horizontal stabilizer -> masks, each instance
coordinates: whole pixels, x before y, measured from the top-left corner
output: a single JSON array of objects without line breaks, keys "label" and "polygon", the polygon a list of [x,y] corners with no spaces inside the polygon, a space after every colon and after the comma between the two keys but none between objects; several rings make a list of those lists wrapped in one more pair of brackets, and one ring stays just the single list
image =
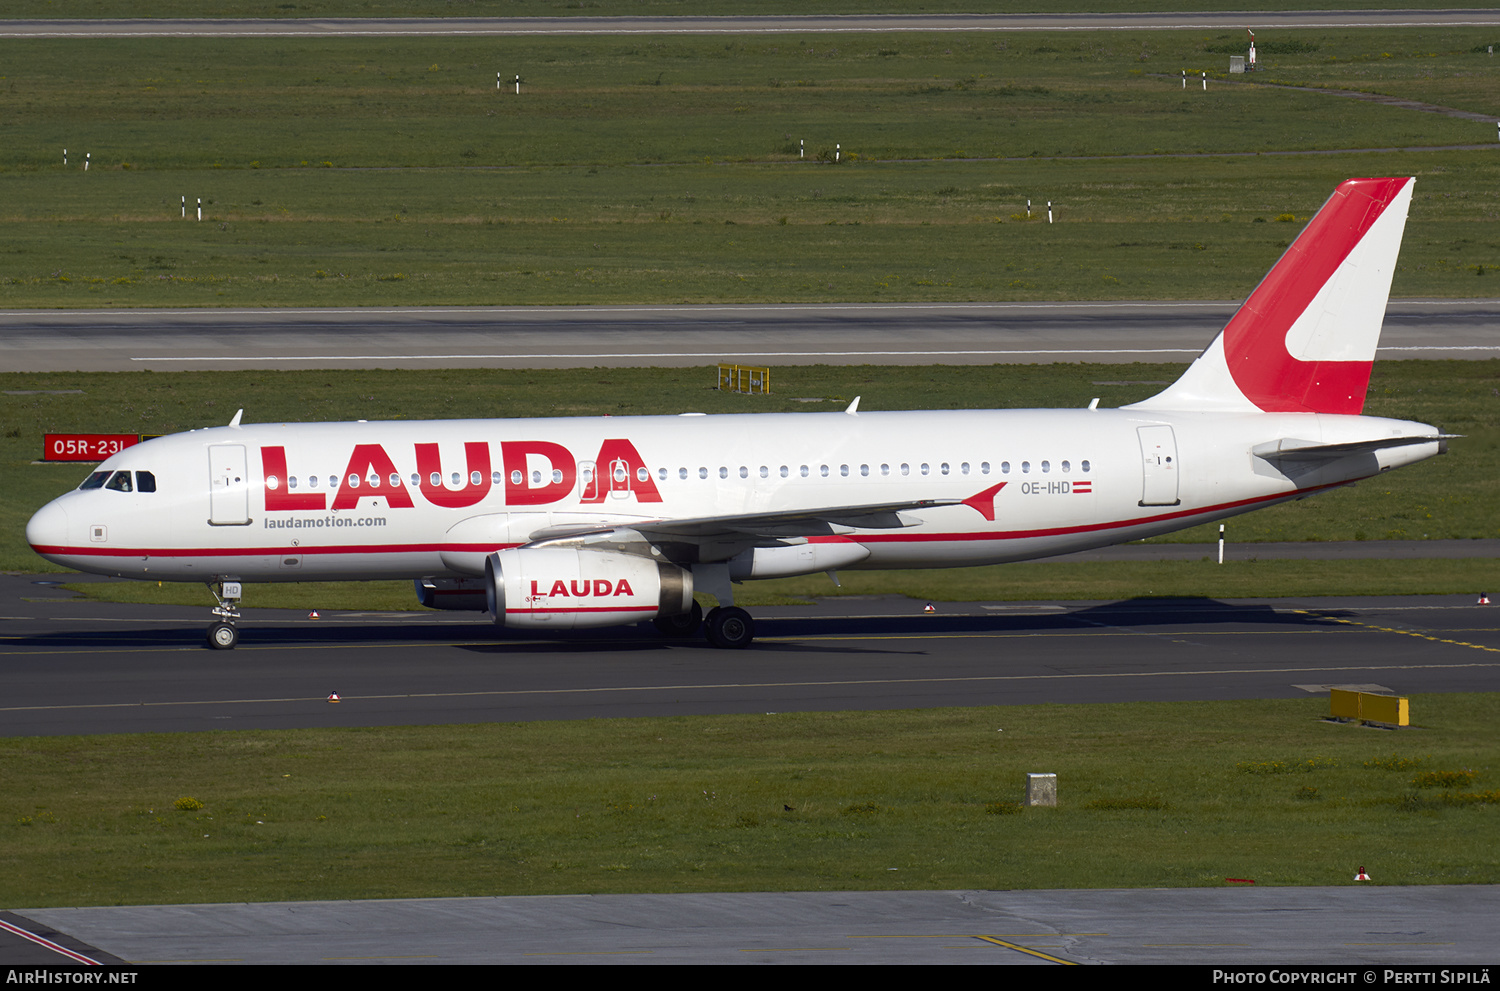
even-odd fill
[{"label": "horizontal stabilizer", "polygon": [[1254,455],[1265,460],[1273,460],[1307,462],[1324,462],[1358,454],[1374,453],[1381,450],[1420,444],[1439,443],[1439,453],[1446,453],[1446,441],[1463,435],[1440,434],[1432,435],[1381,438],[1370,440],[1327,444],[1295,439],[1283,439],[1259,445],[1251,450]]}]

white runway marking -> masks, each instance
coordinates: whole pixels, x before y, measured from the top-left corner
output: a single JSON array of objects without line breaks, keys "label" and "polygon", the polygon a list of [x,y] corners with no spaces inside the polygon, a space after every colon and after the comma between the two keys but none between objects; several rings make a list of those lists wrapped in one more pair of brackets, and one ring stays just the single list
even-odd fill
[{"label": "white runway marking", "polygon": [[216,355],[155,357],[132,357],[130,361],[147,362],[234,361],[241,362],[286,361],[347,361],[386,360],[395,361],[460,359],[465,360],[554,359],[596,358],[601,359],[674,358],[700,358],[717,360],[727,355],[758,358],[789,357],[813,358],[824,357],[893,356],[911,357],[930,356],[1143,354],[1199,354],[1201,349],[1109,349],[931,351],[789,351],[747,352],[743,351],[604,353],[583,352],[563,353],[368,355],[310,355],[250,356]]},{"label": "white runway marking", "polygon": [[[547,353],[324,355],[255,355],[133,356],[129,361],[158,363],[212,361],[223,362],[342,361],[497,360],[540,359],[665,359],[698,358],[718,360],[730,355],[746,358],[770,358],[871,357],[1040,356],[1200,354],[1201,348],[1117,349],[1048,349],[895,351],[860,350],[852,351],[747,351],[598,353],[584,351],[571,353]],[[1378,348],[1383,352],[1500,351],[1500,346],[1435,346],[1396,346]]]}]

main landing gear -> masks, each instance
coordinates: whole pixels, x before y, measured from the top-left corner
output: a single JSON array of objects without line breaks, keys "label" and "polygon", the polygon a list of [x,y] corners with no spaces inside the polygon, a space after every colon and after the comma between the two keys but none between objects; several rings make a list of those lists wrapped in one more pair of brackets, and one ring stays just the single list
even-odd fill
[{"label": "main landing gear", "polygon": [[705,632],[709,643],[716,647],[728,649],[738,649],[746,647],[752,642],[754,635],[754,622],[750,614],[743,609],[732,606],[714,608],[707,615]]},{"label": "main landing gear", "polygon": [[[711,645],[723,649],[740,649],[748,646],[754,639],[754,621],[748,612],[733,605],[734,591],[727,564],[723,562],[693,564],[692,571],[695,589],[713,597],[721,604],[707,613],[703,626],[706,638]],[[692,629],[696,629],[700,610],[695,602]]]},{"label": "main landing gear", "polygon": [[207,646],[212,649],[221,650],[233,649],[237,644],[239,636],[235,622],[241,617],[237,607],[241,597],[241,584],[237,582],[224,581],[217,583],[208,583],[208,587],[218,603],[212,613],[217,618],[207,629]]},{"label": "main landing gear", "polygon": [[692,637],[701,628],[710,644],[718,648],[735,649],[746,647],[752,642],[754,634],[754,623],[752,618],[745,610],[731,606],[713,608],[705,616],[700,605],[695,602],[691,612],[673,617],[659,617],[652,622],[662,636],[672,639]]},{"label": "main landing gear", "polygon": [[734,606],[721,606],[708,610],[708,616],[703,616],[703,607],[693,602],[693,612],[684,613],[680,616],[659,616],[651,621],[658,633],[670,640],[682,640],[701,630],[710,644],[720,648],[733,649],[746,648],[754,638],[754,621],[746,611]]}]

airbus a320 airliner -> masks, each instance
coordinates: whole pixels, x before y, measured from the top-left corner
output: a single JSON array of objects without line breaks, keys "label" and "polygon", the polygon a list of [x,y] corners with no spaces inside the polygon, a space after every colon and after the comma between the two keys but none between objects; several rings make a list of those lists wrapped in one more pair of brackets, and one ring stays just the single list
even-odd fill
[{"label": "airbus a320 airliner", "polygon": [[[664,636],[688,636],[703,626],[712,645],[740,649],[753,641],[753,619],[732,601],[741,580],[862,569],[964,566],[1027,560],[1139,539],[1314,494],[1442,453],[1448,437],[1430,425],[1361,415],[1412,192],[1410,178],[1369,178],[1344,181],[1203,354],[1165,392],[1123,408],[891,412],[828,413],[269,424],[232,423],[149,440],[108,458],[77,487],[35,513],[26,536],[37,553],[64,567],[120,577],[206,582],[218,601],[207,642],[219,650],[235,647],[242,583],[410,578],[427,606],[485,609],[505,628],[568,629],[653,621]],[[704,618],[695,591],[719,602]]]}]

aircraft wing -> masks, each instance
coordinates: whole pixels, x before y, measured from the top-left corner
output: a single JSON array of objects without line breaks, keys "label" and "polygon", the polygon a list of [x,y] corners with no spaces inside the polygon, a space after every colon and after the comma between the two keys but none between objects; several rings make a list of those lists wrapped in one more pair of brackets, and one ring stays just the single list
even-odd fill
[{"label": "aircraft wing", "polygon": [[620,531],[630,531],[649,540],[702,541],[777,539],[826,535],[857,529],[891,529],[918,525],[921,521],[901,516],[903,512],[964,503],[958,499],[930,499],[910,501],[678,519],[646,519],[594,525],[584,524],[564,524],[546,527],[529,534],[531,542],[570,537],[601,536]]}]

